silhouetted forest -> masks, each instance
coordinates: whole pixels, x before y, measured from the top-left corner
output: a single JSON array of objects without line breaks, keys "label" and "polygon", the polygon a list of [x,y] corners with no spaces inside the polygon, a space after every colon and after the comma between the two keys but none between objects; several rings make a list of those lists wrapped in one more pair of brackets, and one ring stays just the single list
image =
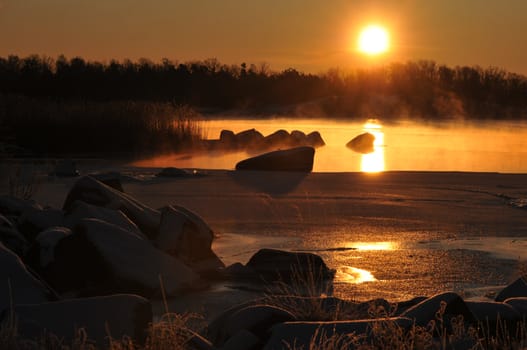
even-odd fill
[{"label": "silhouetted forest", "polygon": [[92,101],[96,102],[129,101],[167,102],[178,105],[188,105],[199,110],[212,111],[245,111],[262,113],[280,111],[317,116],[342,117],[348,118],[378,116],[385,119],[402,117],[433,118],[525,118],[527,114],[527,77],[493,67],[486,68],[461,66],[450,67],[430,61],[423,61],[391,64],[373,69],[358,69],[345,72],[334,69],[322,74],[305,74],[292,68],[275,73],[265,64],[224,65],[214,59],[182,63],[173,62],[167,59],[157,62],[144,59],[135,62],[128,60],[105,63],[89,61],[79,57],[69,59],[63,56],[52,58],[34,55],[22,58],[13,55],[6,58],[0,58],[0,95],[20,95],[32,98],[60,101]]}]

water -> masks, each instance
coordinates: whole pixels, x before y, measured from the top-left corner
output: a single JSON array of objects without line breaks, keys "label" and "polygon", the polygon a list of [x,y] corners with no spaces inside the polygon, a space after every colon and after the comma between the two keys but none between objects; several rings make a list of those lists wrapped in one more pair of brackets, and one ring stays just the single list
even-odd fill
[{"label": "water", "polygon": [[[291,118],[271,119],[227,119],[202,121],[202,125],[208,139],[218,139],[222,129],[227,129],[237,132],[253,128],[266,135],[280,129],[289,131],[300,130],[307,133],[318,130],[327,144],[317,149],[313,172],[365,172],[405,170],[414,171],[458,171],[481,172],[527,173],[527,150],[524,146],[527,135],[527,122],[509,121],[480,121],[476,122],[460,121],[453,121],[437,123],[428,123],[405,121],[387,123],[381,120],[366,120],[347,122],[322,119],[295,119]],[[171,154],[138,161],[133,164],[140,167],[169,167],[215,169],[234,169],[237,162],[252,155],[245,152],[212,153],[196,152],[197,153]],[[354,137],[365,132],[370,132],[376,136],[373,153],[361,154],[348,149],[345,145]]]}]

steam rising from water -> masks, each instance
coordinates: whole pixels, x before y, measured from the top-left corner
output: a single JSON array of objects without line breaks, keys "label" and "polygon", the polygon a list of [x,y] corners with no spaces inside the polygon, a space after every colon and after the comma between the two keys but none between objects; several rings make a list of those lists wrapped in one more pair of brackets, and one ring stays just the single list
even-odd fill
[{"label": "steam rising from water", "polygon": [[[229,129],[236,133],[253,127],[264,135],[268,135],[280,129],[289,131],[300,130],[306,133],[319,131],[327,145],[317,149],[313,172],[371,172],[399,170],[432,171],[463,171],[527,173],[527,153],[524,146],[527,135],[527,122],[488,122],[468,123],[464,122],[423,123],[404,121],[393,123],[386,123],[381,120],[375,122],[309,119],[227,119],[203,121],[203,127],[209,139],[218,139],[221,129]],[[242,152],[220,153],[201,153],[194,154],[169,154],[136,162],[132,165],[147,167],[169,167],[215,169],[233,169],[237,162],[252,155]],[[363,156],[344,147],[348,141],[366,131],[375,135],[374,153]]]}]

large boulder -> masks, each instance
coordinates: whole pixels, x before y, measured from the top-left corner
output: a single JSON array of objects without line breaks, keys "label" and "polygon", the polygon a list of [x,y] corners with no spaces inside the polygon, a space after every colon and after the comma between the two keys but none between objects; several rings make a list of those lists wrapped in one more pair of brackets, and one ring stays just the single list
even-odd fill
[{"label": "large boulder", "polygon": [[55,294],[50,290],[39,280],[29,272],[19,257],[0,243],[0,310],[4,310],[12,305],[30,303],[42,303],[55,299]]},{"label": "large boulder", "polygon": [[[282,283],[289,289],[299,295],[320,296],[322,293],[327,295],[332,293],[334,270],[328,268],[320,256],[309,253],[296,253],[270,249],[261,249],[250,258],[245,267],[247,269],[252,272],[252,279],[267,283],[272,283],[277,282]],[[241,278],[249,276],[245,274],[240,276]]]},{"label": "large boulder", "polygon": [[232,337],[244,330],[250,332],[260,338],[264,338],[269,329],[276,324],[284,322],[295,321],[295,316],[288,311],[275,306],[262,304],[263,305],[246,305],[242,304],[225,311],[210,323],[207,329],[207,337],[215,346],[222,346]]},{"label": "large boulder", "polygon": [[[264,350],[295,349],[310,349],[319,344],[327,344],[327,349],[342,349],[355,348],[352,345],[358,336],[363,337],[368,337],[372,335],[372,330],[376,329],[391,330],[400,334],[403,334],[413,326],[412,320],[405,318],[400,317],[396,318],[389,318],[361,320],[319,322],[286,322],[275,325],[271,330],[269,338],[263,348]],[[335,343],[327,343],[327,339],[334,337]],[[402,330],[398,333],[396,330]]]},{"label": "large boulder", "polygon": [[522,320],[522,315],[508,303],[500,302],[465,301],[466,305],[477,320],[483,324],[495,328],[500,322],[503,327],[506,323],[507,328],[512,330],[515,329],[516,324]]},{"label": "large boulder", "polygon": [[122,211],[93,205],[92,205],[79,200],[71,204],[65,214],[64,219],[64,226],[71,228],[75,227],[78,224],[84,219],[92,218],[101,220],[120,227],[127,231],[131,232],[144,238],[147,238],[140,230],[137,225],[128,218]]},{"label": "large boulder", "polygon": [[66,212],[72,209],[74,202],[79,200],[93,205],[121,211],[140,228],[140,230],[151,239],[155,238],[158,232],[160,217],[159,212],[141,203],[130,196],[106,185],[89,176],[84,176],[78,180],[68,194],[63,207]]},{"label": "large boulder", "polygon": [[507,299],[517,297],[527,297],[527,284],[526,280],[522,277],[520,277],[509,285],[499,292],[495,298],[495,301],[499,302],[503,302]]},{"label": "large boulder", "polygon": [[211,247],[214,236],[213,231],[201,217],[195,213],[181,206],[173,205],[161,209],[161,222],[158,236],[155,241],[157,247],[167,253],[178,258],[196,271],[205,273],[213,271],[224,267],[224,265],[212,250]]},{"label": "large boulder", "polygon": [[356,152],[364,154],[372,153],[374,150],[374,145],[375,137],[373,134],[366,132],[355,137],[346,144],[346,146]]},{"label": "large boulder", "polygon": [[133,293],[148,297],[159,293],[162,287],[170,295],[174,295],[189,289],[204,286],[198,276],[191,269],[175,258],[155,248],[150,241],[146,240],[141,236],[125,230],[118,226],[96,219],[83,219],[74,229],[72,234],[60,240],[54,250],[54,259],[45,270],[53,272],[44,274],[50,284],[60,292],[75,292],[81,295],[98,295],[116,293]]},{"label": "large boulder", "polygon": [[146,299],[136,295],[122,294],[109,296],[74,299],[29,305],[19,305],[14,308],[14,313],[17,323],[17,334],[21,339],[30,340],[40,340],[43,336],[53,334],[69,345],[75,337],[78,329],[83,328],[87,335],[89,341],[97,344],[101,348],[110,348],[108,336],[115,340],[121,340],[125,335],[140,345],[145,341],[147,329],[152,321],[152,308],[150,302]]},{"label": "large boulder", "polygon": [[461,296],[453,292],[444,292],[426,299],[403,312],[401,316],[414,320],[416,325],[425,327],[431,320],[436,320],[436,315],[441,314],[446,325],[448,326],[452,317],[462,315],[465,321],[473,324],[476,320],[471,311]]},{"label": "large boulder", "polygon": [[312,171],[315,151],[313,147],[298,147],[290,149],[275,151],[267,153],[254,157],[246,159],[236,164],[236,170],[284,171],[303,172],[308,172]]}]

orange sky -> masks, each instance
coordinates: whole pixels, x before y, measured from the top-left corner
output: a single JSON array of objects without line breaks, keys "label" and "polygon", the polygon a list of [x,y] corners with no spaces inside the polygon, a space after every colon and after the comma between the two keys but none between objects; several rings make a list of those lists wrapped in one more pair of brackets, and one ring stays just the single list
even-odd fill
[{"label": "orange sky", "polygon": [[[177,61],[214,58],[225,64],[256,63],[267,62],[274,71],[292,67],[307,72],[319,73],[338,66],[342,69],[419,59],[430,59],[442,64],[494,66],[527,75],[527,0],[393,0],[373,1],[349,0],[130,0],[0,0],[0,56],[38,54],[55,57],[64,53],[67,57],[80,56],[92,60],[103,60],[129,58],[134,60],[143,57],[157,61],[164,57]],[[359,29],[370,22],[382,24],[391,31],[392,47],[390,52],[374,59],[366,57],[354,50]]]}]

